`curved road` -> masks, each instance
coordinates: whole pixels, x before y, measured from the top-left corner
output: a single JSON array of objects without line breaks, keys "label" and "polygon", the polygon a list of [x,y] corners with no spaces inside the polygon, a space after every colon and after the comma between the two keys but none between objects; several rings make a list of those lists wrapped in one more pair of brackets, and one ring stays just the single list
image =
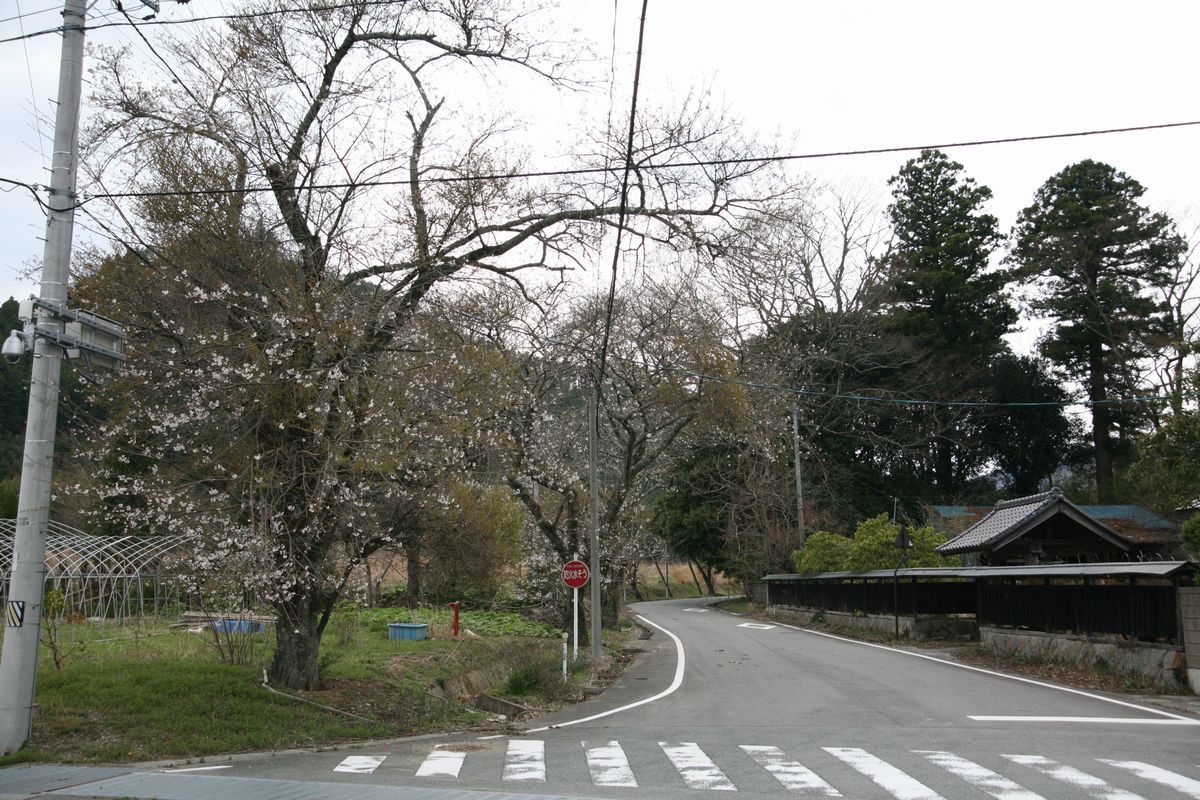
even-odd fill
[{"label": "curved road", "polygon": [[642,656],[601,696],[529,724],[521,736],[483,738],[469,734],[411,739],[334,752],[281,754],[213,763],[187,775],[128,776],[111,784],[96,784],[114,796],[203,797],[376,798],[402,800],[485,797],[593,797],[671,800],[734,792],[750,798],[809,797],[1006,800],[1101,798],[1108,800],[1200,800],[1200,720],[1092,694],[951,664],[926,655],[785,626],[761,623],[717,610],[696,599],[634,605],[653,632]]}]

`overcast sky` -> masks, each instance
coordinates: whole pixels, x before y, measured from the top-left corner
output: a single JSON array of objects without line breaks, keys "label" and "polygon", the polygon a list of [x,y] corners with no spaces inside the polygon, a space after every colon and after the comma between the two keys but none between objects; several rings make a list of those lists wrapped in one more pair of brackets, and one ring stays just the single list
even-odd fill
[{"label": "overcast sky", "polygon": [[[1200,120],[1196,97],[1195,37],[1200,29],[1200,2],[1017,0],[1001,3],[917,0],[883,2],[755,0],[734,3],[705,0],[650,0],[640,103],[658,106],[696,86],[705,87],[751,131],[796,153],[942,143]],[[1200,179],[1200,126],[1055,141],[954,149],[947,151],[995,195],[991,209],[1006,231],[1041,183],[1068,164],[1086,158],[1106,161],[1147,186],[1146,203],[1179,217],[1184,233]],[[0,103],[0,177],[44,184],[49,144],[40,144],[32,109],[52,117],[60,39],[51,35],[0,44]],[[30,269],[39,272],[44,220],[33,200],[21,189],[0,194],[0,297],[34,293],[37,283],[21,276]],[[809,169],[824,181],[867,183],[886,201],[886,181],[910,155],[892,154],[806,162]],[[559,20],[580,27],[607,70],[614,16],[612,0],[562,0]],[[0,39],[51,28],[60,22],[56,0],[0,0]],[[618,0],[616,102],[627,104],[640,1]],[[163,20],[222,11],[219,0],[193,0],[186,6],[163,2]],[[90,33],[90,40],[144,49],[127,27]],[[92,14],[112,16],[114,0],[96,0]],[[607,103],[607,90],[599,90],[593,101]],[[565,116],[573,99],[558,100]]]}]

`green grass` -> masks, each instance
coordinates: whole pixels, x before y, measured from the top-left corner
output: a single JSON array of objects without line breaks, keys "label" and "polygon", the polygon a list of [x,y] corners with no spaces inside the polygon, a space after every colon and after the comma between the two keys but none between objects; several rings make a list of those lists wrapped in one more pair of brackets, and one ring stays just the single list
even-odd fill
[{"label": "green grass", "polygon": [[[68,652],[65,669],[57,673],[46,647],[40,655],[34,734],[30,745],[0,760],[0,766],[24,761],[107,762],[194,758],[234,752],[317,746],[466,726],[484,715],[435,693],[439,683],[495,661],[505,651],[512,652],[511,636],[559,636],[558,630],[507,614],[467,612],[463,623],[481,637],[450,638],[449,611],[378,609],[335,613],[323,638],[319,662],[326,689],[302,694],[306,699],[372,720],[361,720],[274,695],[261,687],[263,669],[273,654],[274,633],[256,634],[249,663],[240,666],[220,662],[210,632],[194,633],[160,623],[128,627],[91,623],[65,626],[61,638]],[[385,623],[410,619],[433,622],[434,639],[423,641],[389,641]]]}]

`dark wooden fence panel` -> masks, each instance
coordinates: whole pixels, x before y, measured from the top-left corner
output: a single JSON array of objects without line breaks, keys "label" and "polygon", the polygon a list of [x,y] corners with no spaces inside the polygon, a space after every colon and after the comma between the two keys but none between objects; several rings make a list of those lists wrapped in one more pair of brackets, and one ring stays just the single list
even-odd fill
[{"label": "dark wooden fence panel", "polygon": [[1127,581],[1092,582],[1061,580],[941,580],[903,579],[896,587],[890,580],[819,580],[789,579],[768,582],[768,602],[772,604],[850,613],[895,614],[897,594],[900,615],[974,614],[981,625],[1061,633],[1122,635],[1134,640],[1179,642],[1177,588],[1167,583],[1139,583]]},{"label": "dark wooden fence panel", "polygon": [[1143,641],[1176,641],[1179,635],[1177,623],[1177,588],[1171,585],[1053,583],[1044,581],[1017,583],[985,580],[980,582],[978,620],[980,625],[1020,628],[1050,632],[1121,635]]}]

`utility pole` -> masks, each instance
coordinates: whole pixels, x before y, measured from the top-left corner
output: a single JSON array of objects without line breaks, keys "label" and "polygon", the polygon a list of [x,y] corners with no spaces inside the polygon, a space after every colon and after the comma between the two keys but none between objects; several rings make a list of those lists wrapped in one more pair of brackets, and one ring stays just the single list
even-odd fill
[{"label": "utility pole", "polygon": [[[63,319],[39,306],[27,330],[51,334],[50,338],[31,334],[34,355],[10,583],[7,595],[6,622],[0,666],[0,751],[6,754],[18,750],[29,738],[31,733],[44,588],[45,556],[63,346],[52,339],[54,333],[63,331]],[[65,309],[73,233],[78,137],[86,0],[66,0],[63,15],[63,37],[40,299]]]},{"label": "utility pole", "polygon": [[598,669],[601,658],[601,633],[602,611],[600,559],[599,552],[599,501],[598,478],[598,417],[599,389],[598,384],[594,389],[589,401],[588,425],[589,469],[590,498],[589,502],[590,518],[590,561],[591,583],[591,655],[593,671]]},{"label": "utility pole", "polygon": [[799,534],[798,548],[803,548],[806,539],[805,530],[805,517],[803,501],[803,488],[801,464],[801,455],[799,429],[799,401],[794,399],[792,407],[793,442],[794,452],[794,466],[797,502],[797,526]]}]

